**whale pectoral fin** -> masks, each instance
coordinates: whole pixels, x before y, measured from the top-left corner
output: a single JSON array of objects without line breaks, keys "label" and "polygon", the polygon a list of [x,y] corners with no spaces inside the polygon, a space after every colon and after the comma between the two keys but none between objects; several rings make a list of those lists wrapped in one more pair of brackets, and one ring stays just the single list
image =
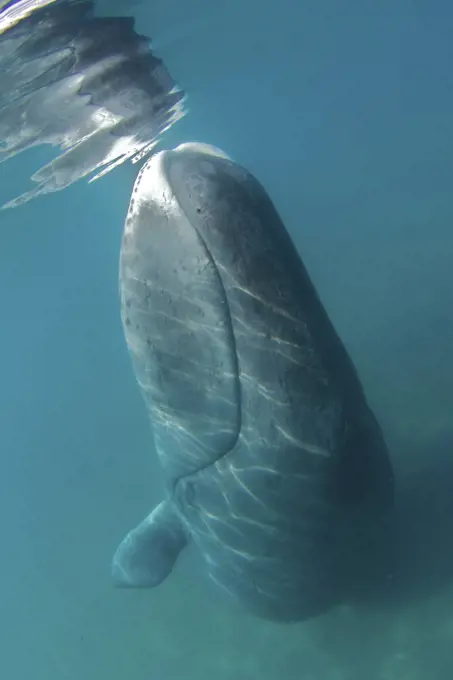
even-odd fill
[{"label": "whale pectoral fin", "polygon": [[114,583],[117,587],[144,588],[149,588],[159,585],[171,572],[180,553],[187,543],[187,535],[170,502],[166,500],[161,503],[135,528],[127,534],[115,552],[112,562],[112,575]]}]

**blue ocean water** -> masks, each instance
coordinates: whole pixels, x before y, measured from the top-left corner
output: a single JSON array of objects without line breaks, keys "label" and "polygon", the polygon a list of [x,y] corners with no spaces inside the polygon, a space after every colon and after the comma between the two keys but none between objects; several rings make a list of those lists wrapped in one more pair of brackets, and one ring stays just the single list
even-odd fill
[{"label": "blue ocean water", "polygon": [[[109,572],[111,555],[121,537],[160,499],[162,484],[153,452],[146,414],[131,370],[120,325],[117,276],[120,237],[137,166],[125,164],[92,186],[83,182],[0,214],[0,290],[2,311],[0,412],[1,416],[0,496],[2,527],[0,574],[0,677],[10,680],[185,678],[323,680],[445,680],[453,675],[453,510],[453,315],[451,277],[453,254],[451,177],[453,169],[453,10],[447,1],[365,4],[352,0],[348,3],[240,2],[118,2],[102,0],[103,12],[135,15],[139,32],[152,36],[154,48],[188,96],[189,113],[163,137],[164,146],[195,139],[217,145],[256,174],[269,191],[360,374],[371,403],[384,428],[401,491],[408,503],[404,521],[421,546],[417,559],[423,585],[408,603],[358,611],[348,605],[304,625],[279,626],[252,618],[223,599],[203,575],[194,556],[186,555],[169,580],[155,591],[122,592],[112,589]],[[21,192],[29,177],[50,153],[40,148],[0,166],[0,203]]]}]

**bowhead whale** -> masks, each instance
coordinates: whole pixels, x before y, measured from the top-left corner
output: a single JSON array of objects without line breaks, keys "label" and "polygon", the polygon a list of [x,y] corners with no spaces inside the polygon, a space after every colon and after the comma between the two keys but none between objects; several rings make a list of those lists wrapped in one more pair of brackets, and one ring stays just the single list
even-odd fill
[{"label": "bowhead whale", "polygon": [[200,551],[212,579],[254,613],[273,620],[300,620],[316,615],[348,597],[375,567],[393,508],[393,476],[386,445],[350,357],[330,321],[305,268],[269,196],[252,174],[217,150],[202,144],[187,144],[157,153],[145,164],[136,181],[125,224],[120,261],[120,297],[125,338],[152,423],[155,448],[161,462],[167,489],[165,499],[123,540],[115,554],[112,567],[114,581],[118,586],[155,587],[169,574],[180,552],[189,541]]}]

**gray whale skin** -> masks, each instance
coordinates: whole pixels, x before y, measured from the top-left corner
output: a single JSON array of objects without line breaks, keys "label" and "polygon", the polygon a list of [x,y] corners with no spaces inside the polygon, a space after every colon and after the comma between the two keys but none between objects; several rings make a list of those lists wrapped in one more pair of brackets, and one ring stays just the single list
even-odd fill
[{"label": "gray whale skin", "polygon": [[155,587],[167,577],[183,547],[190,542],[200,551],[210,577],[256,615],[273,620],[296,621],[320,614],[372,582],[380,568],[386,577],[385,544],[393,502],[393,475],[381,429],[367,404],[358,376],[317,295],[304,266],[274,206],[260,183],[248,171],[211,146],[193,143],[157,153],[144,166],[136,180],[125,225],[120,260],[120,290],[123,325],[136,376],[151,419],[155,446],[164,474],[167,496],[120,544],[113,559],[112,572],[116,586]]}]

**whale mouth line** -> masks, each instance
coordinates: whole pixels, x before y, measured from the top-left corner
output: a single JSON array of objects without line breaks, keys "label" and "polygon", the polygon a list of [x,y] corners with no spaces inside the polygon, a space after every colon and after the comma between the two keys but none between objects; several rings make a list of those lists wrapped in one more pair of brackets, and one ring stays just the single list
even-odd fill
[{"label": "whale mouth line", "polygon": [[236,379],[235,393],[237,407],[236,412],[236,433],[229,446],[215,455],[207,462],[198,466],[190,471],[182,474],[176,477],[173,482],[173,489],[176,489],[179,481],[192,476],[214,465],[230,453],[235,447],[239,439],[242,427],[242,396],[241,391],[239,363],[237,352],[237,346],[228,298],[221,275],[214,257],[211,251],[197,226],[196,221],[191,219],[186,210],[178,199],[178,205],[187,222],[196,233],[199,240],[211,264],[219,285],[219,289],[224,306],[227,325],[227,331],[231,345]]}]

